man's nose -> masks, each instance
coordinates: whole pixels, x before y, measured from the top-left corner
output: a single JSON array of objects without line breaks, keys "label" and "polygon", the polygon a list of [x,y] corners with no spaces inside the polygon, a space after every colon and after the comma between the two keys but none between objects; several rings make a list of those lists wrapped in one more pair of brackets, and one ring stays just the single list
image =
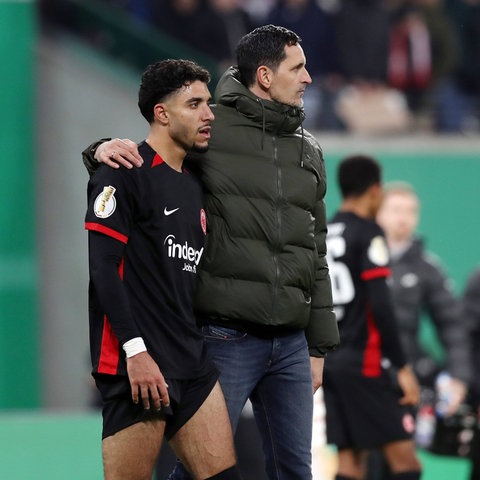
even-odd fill
[{"label": "man's nose", "polygon": [[304,72],[304,77],[303,82],[309,84],[313,83],[312,82],[312,79],[307,69],[305,67]]}]

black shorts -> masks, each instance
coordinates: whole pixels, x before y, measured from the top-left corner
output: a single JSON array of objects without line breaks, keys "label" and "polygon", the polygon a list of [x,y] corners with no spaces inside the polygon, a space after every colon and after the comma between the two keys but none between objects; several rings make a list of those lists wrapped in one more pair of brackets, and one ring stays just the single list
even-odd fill
[{"label": "black shorts", "polygon": [[350,374],[344,371],[334,370],[325,370],[323,385],[326,413],[326,430],[328,443],[336,445],[338,449],[350,448],[357,449],[371,449],[395,441],[412,439],[415,427],[414,418],[409,408],[398,404],[401,394],[395,387],[389,375],[385,371],[380,378],[372,378],[362,377],[358,374]]},{"label": "black shorts", "polygon": [[128,378],[123,376],[103,375],[95,375],[95,381],[102,397],[102,410],[103,422],[102,439],[112,435],[136,423],[156,419],[162,419],[166,420],[165,436],[167,440],[171,439],[178,431],[191,418],[204,402],[212,390],[219,376],[218,370],[213,369],[202,377],[191,379],[165,379],[169,387],[168,391],[170,400],[170,407],[162,407],[161,411],[145,410],[141,401],[137,404],[132,403],[131,388]]}]

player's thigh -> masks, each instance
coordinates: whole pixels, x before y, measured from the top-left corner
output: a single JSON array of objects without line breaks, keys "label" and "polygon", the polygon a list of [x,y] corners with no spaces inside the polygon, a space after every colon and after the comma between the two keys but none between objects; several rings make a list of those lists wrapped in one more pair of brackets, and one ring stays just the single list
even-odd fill
[{"label": "player's thigh", "polygon": [[421,466],[416,453],[415,445],[413,440],[401,440],[388,443],[382,447],[382,451],[393,473],[397,473],[407,471],[417,471],[421,469]]},{"label": "player's thigh", "polygon": [[147,421],[139,422],[121,430],[113,435],[104,438],[102,442],[102,451],[104,468],[105,480],[142,480],[151,478],[153,469],[160,450],[165,428],[165,420],[153,419]]},{"label": "player's thigh", "polygon": [[338,450],[338,473],[348,478],[357,479],[365,478],[367,455],[368,455],[367,451],[363,450],[343,449]]},{"label": "player's thigh", "polygon": [[182,462],[195,478],[207,478],[235,464],[235,457],[232,430],[224,398],[218,381],[203,404],[185,425],[171,438],[170,444]]}]

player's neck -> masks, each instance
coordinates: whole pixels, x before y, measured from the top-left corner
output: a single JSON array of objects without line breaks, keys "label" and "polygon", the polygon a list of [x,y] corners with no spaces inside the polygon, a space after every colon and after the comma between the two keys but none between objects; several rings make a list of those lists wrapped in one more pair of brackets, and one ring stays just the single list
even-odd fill
[{"label": "player's neck", "polygon": [[357,198],[350,198],[344,199],[340,207],[340,211],[353,213],[362,218],[373,219],[373,217],[369,203],[363,200],[361,196]]},{"label": "player's neck", "polygon": [[389,247],[391,251],[398,252],[402,252],[408,249],[412,243],[412,241],[410,237],[406,238],[395,238],[389,237],[387,234],[387,242]]},{"label": "player's neck", "polygon": [[179,148],[174,142],[170,142],[168,139],[163,139],[155,136],[149,135],[146,140],[146,142],[151,148],[157,152],[165,163],[171,168],[179,172],[182,172],[183,163],[186,153],[183,149]]}]

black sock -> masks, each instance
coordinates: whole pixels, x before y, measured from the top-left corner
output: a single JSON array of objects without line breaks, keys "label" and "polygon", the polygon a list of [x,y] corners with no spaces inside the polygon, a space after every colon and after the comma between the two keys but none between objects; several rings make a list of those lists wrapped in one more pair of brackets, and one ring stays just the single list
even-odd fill
[{"label": "black sock", "polygon": [[421,476],[421,472],[419,471],[407,471],[409,472],[393,473],[391,475],[391,480],[419,480]]},{"label": "black sock", "polygon": [[235,465],[231,467],[221,472],[220,472],[213,476],[209,478],[205,480],[242,480],[242,477],[241,477],[236,465]]}]

